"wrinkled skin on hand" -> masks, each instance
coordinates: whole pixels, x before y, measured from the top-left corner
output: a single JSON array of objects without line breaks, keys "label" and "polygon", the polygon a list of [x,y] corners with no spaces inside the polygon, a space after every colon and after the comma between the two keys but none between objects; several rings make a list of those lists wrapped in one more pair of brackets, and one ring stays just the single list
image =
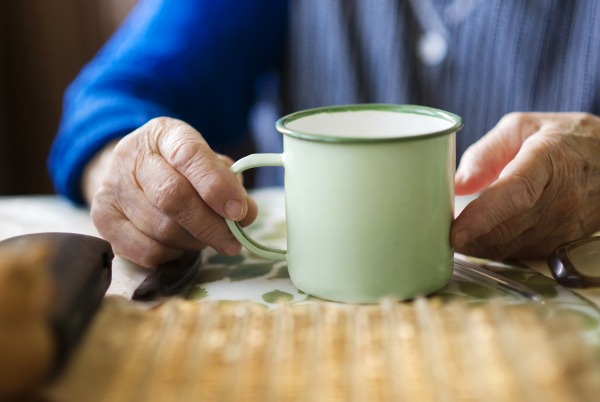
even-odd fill
[{"label": "wrinkled skin on hand", "polygon": [[512,113],[507,115],[487,134],[464,153],[456,175],[456,195],[474,194],[483,190],[480,196],[466,207],[453,223],[450,236],[455,251],[474,256],[499,260],[506,258],[545,258],[560,244],[587,236],[600,229],[600,117],[585,113]]},{"label": "wrinkled skin on hand", "polygon": [[187,250],[200,250],[208,244],[224,255],[236,255],[241,249],[241,245],[228,230],[223,217],[238,221],[243,225],[250,224],[257,216],[257,206],[247,194],[241,183],[229,169],[232,163],[231,159],[214,153],[199,133],[183,122],[169,118],[156,118],[123,138],[114,149],[108,170],[98,191],[93,198],[91,209],[92,218],[100,234],[111,243],[114,252],[143,266],[154,267],[178,258]]}]

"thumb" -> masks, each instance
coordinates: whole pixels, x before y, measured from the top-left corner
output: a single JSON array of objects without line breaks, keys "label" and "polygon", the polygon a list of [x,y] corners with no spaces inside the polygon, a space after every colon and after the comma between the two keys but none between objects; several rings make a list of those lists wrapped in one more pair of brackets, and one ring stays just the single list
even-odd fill
[{"label": "thumb", "polygon": [[525,140],[531,135],[538,130],[539,125],[535,114],[517,113],[510,113],[503,117],[495,127],[479,140],[468,148],[462,156],[455,178],[455,189],[456,195],[474,194],[483,190],[495,181],[506,166],[516,156]]}]

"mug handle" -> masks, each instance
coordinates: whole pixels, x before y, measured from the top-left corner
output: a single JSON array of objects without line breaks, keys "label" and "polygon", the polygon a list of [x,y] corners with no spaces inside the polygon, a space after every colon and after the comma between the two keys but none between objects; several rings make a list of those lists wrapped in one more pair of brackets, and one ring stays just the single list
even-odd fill
[{"label": "mug handle", "polygon": [[[262,257],[273,260],[286,260],[286,251],[265,246],[250,238],[238,222],[225,219],[227,225],[234,236],[242,245],[250,251]],[[283,166],[283,154],[255,154],[249,155],[239,160],[231,166],[230,170],[236,175],[248,169],[265,166]]]}]

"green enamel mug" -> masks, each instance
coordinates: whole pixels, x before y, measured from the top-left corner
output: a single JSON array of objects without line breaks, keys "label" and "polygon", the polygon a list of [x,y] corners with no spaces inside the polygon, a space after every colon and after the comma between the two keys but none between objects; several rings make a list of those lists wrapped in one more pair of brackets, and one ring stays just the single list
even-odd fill
[{"label": "green enamel mug", "polygon": [[461,117],[445,111],[414,105],[358,104],[313,109],[297,112],[281,118],[276,124],[277,130],[284,135],[284,150],[282,154],[253,154],[239,160],[230,168],[235,174],[259,166],[284,166],[287,250],[274,249],[261,244],[249,237],[238,223],[228,220],[227,224],[234,235],[248,250],[267,259],[287,261],[290,277],[295,286],[307,294],[334,301],[360,303],[378,302],[382,297],[389,296],[404,300],[437,292],[447,284],[453,272],[453,251],[449,238],[454,209],[455,137],[463,125]]}]

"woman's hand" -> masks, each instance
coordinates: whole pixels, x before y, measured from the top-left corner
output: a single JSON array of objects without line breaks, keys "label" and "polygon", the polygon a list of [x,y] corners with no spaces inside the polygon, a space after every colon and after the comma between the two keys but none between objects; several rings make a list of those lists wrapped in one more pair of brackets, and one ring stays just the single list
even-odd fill
[{"label": "woman's hand", "polygon": [[[117,143],[111,153],[109,146],[110,158],[99,156],[86,171],[84,178],[84,191],[88,197],[94,192],[91,208],[92,218],[100,234],[112,244],[114,252],[143,266],[153,267],[178,258],[187,250],[199,250],[208,244],[224,255],[236,255],[241,249],[241,245],[233,236],[225,224],[224,217],[237,221],[245,225],[253,222],[257,214],[256,204],[247,194],[241,183],[229,169],[233,162],[228,158],[214,153],[199,133],[184,122],[169,118],[158,118],[152,120]],[[99,190],[94,191],[94,170],[101,171],[104,157],[106,168]]]},{"label": "woman's hand", "polygon": [[507,115],[487,134],[464,153],[456,175],[456,195],[472,194],[483,190],[480,196],[466,207],[455,221],[451,230],[451,242],[457,252],[492,259],[545,257],[561,243],[588,236],[600,229],[600,117],[585,113],[512,113]]}]

